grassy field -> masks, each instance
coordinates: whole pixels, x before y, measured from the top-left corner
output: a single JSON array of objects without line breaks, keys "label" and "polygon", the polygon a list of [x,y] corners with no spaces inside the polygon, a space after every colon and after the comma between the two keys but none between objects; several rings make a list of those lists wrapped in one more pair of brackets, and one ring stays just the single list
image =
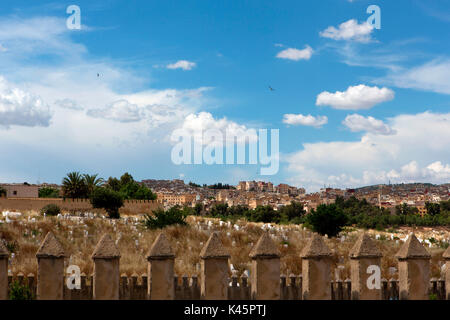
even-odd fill
[{"label": "grassy field", "polygon": [[[115,239],[122,256],[120,262],[121,273],[129,275],[136,273],[140,275],[146,273],[147,262],[145,258],[147,252],[160,230],[153,231],[145,229],[141,224],[142,216],[125,216],[118,220],[111,220],[100,217],[78,216],[44,217],[35,212],[28,212],[16,217],[0,217],[0,236],[13,254],[10,259],[10,271],[14,276],[19,272],[36,274],[37,266],[35,255],[40,243],[48,231],[52,231],[60,241],[65,249],[68,257],[66,265],[77,264],[85,274],[92,274],[93,266],[90,256],[102,234],[108,233]],[[231,254],[230,262],[239,275],[250,268],[249,251],[264,231],[267,229],[281,252],[281,268],[283,273],[288,275],[292,273],[297,275],[301,273],[301,259],[299,255],[312,233],[299,225],[265,225],[261,223],[249,223],[245,221],[225,222],[216,219],[188,216],[188,226],[172,226],[164,229],[176,254],[175,267],[176,274],[189,276],[200,273],[200,264],[199,252],[213,231],[220,231],[222,242]],[[422,228],[418,229],[404,228],[389,232],[368,231],[376,242],[383,254],[382,263],[382,277],[388,279],[398,277],[391,267],[397,267],[397,261],[394,257],[407,233],[414,231],[419,239],[432,239],[436,244],[426,249],[432,254],[431,267],[433,277],[441,277],[442,257],[445,245],[450,240],[450,228],[440,228]],[[334,254],[333,258],[334,268],[339,269],[340,279],[350,278],[350,267],[348,254],[356,239],[363,230],[347,228],[339,238],[324,239]]]}]

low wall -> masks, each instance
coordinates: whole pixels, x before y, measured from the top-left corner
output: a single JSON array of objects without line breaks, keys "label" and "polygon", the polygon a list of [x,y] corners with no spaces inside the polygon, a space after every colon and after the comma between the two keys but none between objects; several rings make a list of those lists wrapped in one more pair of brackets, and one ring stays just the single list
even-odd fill
[{"label": "low wall", "polygon": [[[93,207],[88,199],[74,199],[52,198],[4,198],[0,198],[0,210],[32,211],[40,211],[45,206],[49,204],[56,204],[64,211],[84,211],[93,210]],[[139,214],[140,213],[149,213],[162,205],[160,205],[154,200],[124,200],[124,206],[119,211],[123,213]]]}]

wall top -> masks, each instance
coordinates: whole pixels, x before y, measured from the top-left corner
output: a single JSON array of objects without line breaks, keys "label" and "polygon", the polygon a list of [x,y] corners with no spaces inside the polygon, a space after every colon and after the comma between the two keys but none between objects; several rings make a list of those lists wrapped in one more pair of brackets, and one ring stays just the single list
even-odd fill
[{"label": "wall top", "polygon": [[92,255],[93,260],[94,259],[109,259],[120,258],[120,253],[114,242],[110,236],[109,234],[104,234],[98,243]]},{"label": "wall top", "polygon": [[373,240],[365,233],[363,233],[358,239],[357,241],[350,251],[349,256],[349,257],[354,259],[357,258],[377,258],[382,256],[382,254],[378,248]]},{"label": "wall top", "polygon": [[258,258],[277,258],[280,256],[277,248],[267,232],[265,232],[260,238],[255,246],[254,246],[250,252],[249,256],[253,259]]},{"label": "wall top", "polygon": [[164,233],[160,233],[155,240],[150,249],[147,255],[147,259],[155,259],[174,258],[175,256],[173,252],[170,244],[167,238]]},{"label": "wall top", "polygon": [[218,232],[213,232],[207,242],[203,248],[200,253],[200,257],[203,259],[214,258],[229,258],[230,256],[228,252],[223,246],[220,240]]},{"label": "wall top", "polygon": [[65,257],[65,253],[63,248],[59,241],[56,238],[52,232],[48,232],[46,236],[40,246],[36,254],[37,259],[38,258],[63,258]]},{"label": "wall top", "polygon": [[450,260],[450,245],[445,252],[443,254],[443,258],[447,260]]},{"label": "wall top", "polygon": [[415,233],[411,233],[408,238],[407,240],[402,246],[395,256],[398,259],[407,259],[422,258],[427,259],[431,258],[431,256],[421,243],[419,241],[414,234]]},{"label": "wall top", "polygon": [[0,238],[0,258],[10,257],[9,256],[9,252],[6,248]]},{"label": "wall top", "polygon": [[304,258],[310,258],[329,257],[333,254],[332,253],[328,247],[327,247],[322,238],[322,237],[315,233],[312,238],[303,249],[301,253],[301,257]]}]

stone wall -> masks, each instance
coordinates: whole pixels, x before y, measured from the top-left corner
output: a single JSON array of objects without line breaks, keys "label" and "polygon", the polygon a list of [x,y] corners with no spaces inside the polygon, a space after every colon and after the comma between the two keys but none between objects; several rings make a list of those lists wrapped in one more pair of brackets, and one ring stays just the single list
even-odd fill
[{"label": "stone wall", "polygon": [[[450,299],[448,284],[450,269],[446,268],[445,275],[440,279],[430,279],[426,266],[430,258],[426,250],[412,233],[397,254],[398,263],[400,267],[396,279],[380,279],[376,285],[369,285],[370,280],[365,274],[376,268],[380,261],[374,241],[363,234],[349,253],[352,260],[351,279],[332,281],[331,276],[334,270],[330,270],[329,257],[330,250],[319,235],[315,235],[301,253],[306,275],[292,275],[287,276],[279,274],[279,254],[268,236],[264,234],[252,250],[250,255],[253,260],[250,280],[246,275],[239,277],[234,274],[230,274],[228,261],[230,257],[223,247],[218,234],[213,233],[201,252],[201,258],[207,263],[213,263],[215,268],[203,267],[200,274],[192,277],[184,276],[180,277],[173,274],[173,262],[176,258],[164,233],[157,237],[147,256],[149,274],[127,276],[119,275],[120,261],[120,253],[109,235],[103,235],[92,255],[96,266],[93,274],[88,276],[84,274],[79,275],[80,287],[70,289],[67,280],[73,277],[64,272],[64,249],[52,233],[48,233],[36,255],[39,267],[37,276],[19,274],[14,277],[6,274],[5,268],[0,268],[0,279],[7,277],[9,281],[0,281],[0,292],[8,291],[13,281],[18,281],[29,286],[35,298],[40,299],[89,300],[93,299],[124,300],[169,299],[181,300],[216,299],[246,300],[259,299],[302,300],[311,299],[346,300],[380,299],[384,300],[415,299]],[[7,251],[3,246],[0,250],[0,264],[8,261]],[[447,263],[450,259],[450,247],[443,256]],[[371,262],[371,268],[366,270],[367,262]],[[214,282],[219,288],[214,291]],[[156,266],[165,266],[163,270]],[[422,268],[415,268],[419,263]],[[9,284],[5,289],[5,282]]]},{"label": "stone wall", "polygon": [[[40,211],[45,206],[49,204],[56,204],[64,211],[88,211],[93,209],[88,199],[74,199],[52,198],[0,198],[0,211],[6,210],[19,211]],[[149,213],[160,206],[156,200],[124,200],[124,206],[118,210],[122,213],[130,213],[132,214]]]}]

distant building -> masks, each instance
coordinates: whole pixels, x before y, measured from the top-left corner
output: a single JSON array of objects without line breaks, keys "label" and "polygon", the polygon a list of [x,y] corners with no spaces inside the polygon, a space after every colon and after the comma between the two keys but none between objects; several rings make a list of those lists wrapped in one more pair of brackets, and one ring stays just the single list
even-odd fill
[{"label": "distant building", "polygon": [[35,185],[19,184],[2,184],[0,186],[6,190],[6,197],[11,198],[38,198],[39,194],[39,186]]},{"label": "distant building", "polygon": [[180,206],[191,205],[193,201],[197,198],[197,194],[187,194],[165,193],[157,193],[157,202],[167,206],[171,206],[180,205]]}]

